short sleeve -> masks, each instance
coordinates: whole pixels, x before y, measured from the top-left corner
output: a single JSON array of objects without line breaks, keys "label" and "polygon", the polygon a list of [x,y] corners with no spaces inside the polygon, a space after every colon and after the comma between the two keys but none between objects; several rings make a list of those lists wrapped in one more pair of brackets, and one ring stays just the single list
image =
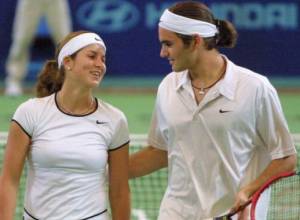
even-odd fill
[{"label": "short sleeve", "polygon": [[122,113],[121,113],[119,118],[116,123],[116,125],[114,131],[114,135],[113,135],[111,143],[109,147],[109,150],[113,150],[117,149],[127,143],[129,143],[129,132],[127,120],[124,114]]},{"label": "short sleeve", "polygon": [[163,150],[167,151],[167,144],[168,130],[163,128],[167,126],[164,126],[164,123],[165,125],[159,106],[159,99],[157,96],[157,98],[152,118],[148,135],[148,144],[153,147]]},{"label": "short sleeve", "polygon": [[264,143],[268,151],[271,155],[272,159],[276,159],[281,158],[285,156],[291,155],[296,153],[295,146],[293,142],[291,134],[290,134],[286,120],[284,116],[278,95],[275,89],[270,85],[264,87],[260,101],[258,110],[257,127],[258,132]]},{"label": "short sleeve", "polygon": [[34,109],[34,100],[32,99],[29,100],[21,104],[17,109],[13,116],[12,121],[15,121],[23,130],[29,137],[32,137],[34,129],[35,124]]}]

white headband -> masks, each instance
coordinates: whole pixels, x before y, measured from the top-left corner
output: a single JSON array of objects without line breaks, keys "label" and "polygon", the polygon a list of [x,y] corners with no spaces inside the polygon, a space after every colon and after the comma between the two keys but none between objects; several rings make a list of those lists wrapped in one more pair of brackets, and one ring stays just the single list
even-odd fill
[{"label": "white headband", "polygon": [[64,58],[73,54],[77,51],[91,44],[95,44],[94,43],[101,45],[104,49],[106,52],[106,47],[103,40],[100,37],[100,36],[94,33],[83,33],[73,38],[63,46],[59,53],[58,58],[58,68],[60,69],[61,65],[62,67],[63,60]]},{"label": "white headband", "polygon": [[206,22],[194,19],[189,18],[175,14],[166,9],[162,15],[160,19],[159,26],[165,29],[178,33],[185,35],[190,35],[199,34],[200,36],[204,38],[208,37],[212,37],[219,33],[217,28],[216,25]]}]

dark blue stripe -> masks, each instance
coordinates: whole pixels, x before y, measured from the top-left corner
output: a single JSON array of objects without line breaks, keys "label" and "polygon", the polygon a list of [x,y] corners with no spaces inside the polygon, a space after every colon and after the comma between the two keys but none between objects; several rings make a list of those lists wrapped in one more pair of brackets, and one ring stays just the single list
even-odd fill
[{"label": "dark blue stripe", "polygon": [[[102,214],[108,211],[107,210],[106,208],[105,210],[101,212],[86,218],[80,219],[81,220],[87,220],[93,218]],[[36,218],[32,215],[24,208],[24,210],[26,213],[28,215],[35,220],[40,220]],[[24,217],[23,218],[24,220]]]},{"label": "dark blue stripe", "polygon": [[108,211],[107,210],[106,208],[105,210],[99,213],[89,217],[82,219],[79,220],[85,220],[93,218],[102,214]]},{"label": "dark blue stripe", "polygon": [[35,220],[39,220],[33,216],[24,208],[24,210],[26,213],[28,215]]},{"label": "dark blue stripe", "polygon": [[126,146],[130,141],[127,141],[127,142],[118,147],[117,147],[113,149],[108,150],[110,151],[114,151]]},{"label": "dark blue stripe", "polygon": [[22,126],[19,122],[14,119],[13,119],[10,121],[17,123],[15,124],[19,124],[18,125],[30,139],[32,138],[30,134],[29,136],[29,134]]}]

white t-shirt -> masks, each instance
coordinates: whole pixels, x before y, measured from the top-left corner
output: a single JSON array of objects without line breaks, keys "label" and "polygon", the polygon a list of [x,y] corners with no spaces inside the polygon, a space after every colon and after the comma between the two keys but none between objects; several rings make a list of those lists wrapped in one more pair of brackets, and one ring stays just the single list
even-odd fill
[{"label": "white t-shirt", "polygon": [[[97,109],[93,112],[83,116],[66,114],[59,109],[56,103],[56,95],[55,94],[42,98],[33,98],[20,105],[12,119],[17,122],[28,135],[31,139],[31,144],[28,156],[28,171],[25,200],[26,217],[30,215],[37,219],[57,220],[62,219],[75,220],[84,219],[98,214],[104,212],[107,208],[106,190],[107,186],[106,168],[108,155],[108,151],[117,149],[125,144],[129,142],[129,133],[126,119],[123,113],[109,104],[97,99]],[[103,219],[101,215],[98,215],[99,219]]]},{"label": "white t-shirt", "polygon": [[265,77],[234,64],[226,58],[227,66],[225,77],[209,90],[202,101],[197,105],[187,71],[169,73],[161,83],[158,90],[157,98],[148,140],[150,145],[168,151],[169,177],[167,189],[160,208],[159,220],[171,219],[182,220],[201,220],[220,215],[233,206],[234,201],[237,190],[243,185],[254,179],[267,165],[272,160],[297,153],[296,152],[276,91]]}]

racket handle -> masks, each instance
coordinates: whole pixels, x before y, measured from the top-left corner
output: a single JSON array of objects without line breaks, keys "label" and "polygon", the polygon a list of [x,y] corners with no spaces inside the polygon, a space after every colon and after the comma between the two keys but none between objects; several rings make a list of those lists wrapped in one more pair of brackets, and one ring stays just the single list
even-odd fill
[{"label": "racket handle", "polygon": [[228,216],[229,217],[231,217],[235,215],[239,212],[245,209],[252,201],[251,199],[249,200],[244,204],[238,208],[238,209],[234,211],[229,213]]}]

